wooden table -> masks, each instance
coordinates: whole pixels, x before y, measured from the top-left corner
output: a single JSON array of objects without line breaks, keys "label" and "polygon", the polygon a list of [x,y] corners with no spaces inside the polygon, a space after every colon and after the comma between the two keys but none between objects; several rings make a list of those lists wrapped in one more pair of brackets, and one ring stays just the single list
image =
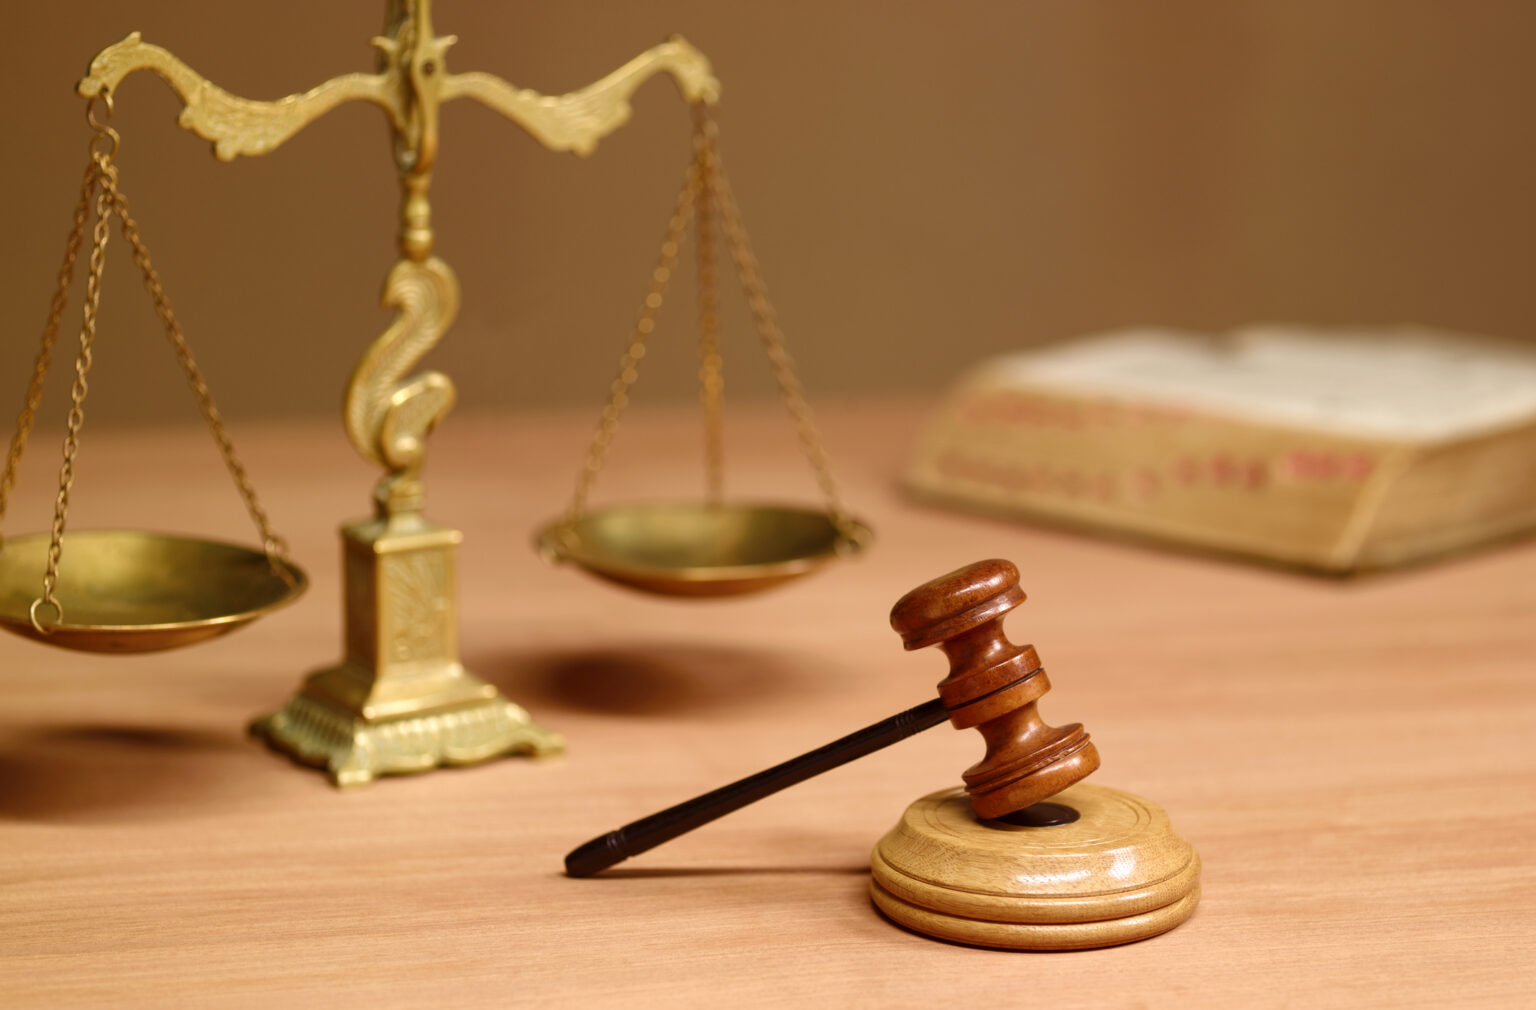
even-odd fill
[{"label": "wooden table", "polygon": [[[588,413],[455,417],[437,434],[428,468],[431,516],[462,529],[462,640],[467,664],[569,738],[569,755],[389,780],[344,794],[246,738],[244,723],[284,701],[306,670],[334,660],[341,648],[337,524],[364,511],[372,475],[329,420],[234,431],[272,514],[314,579],[307,599],[246,631],[195,649],[137,658],[90,658],[7,638],[0,651],[0,1006],[942,1006],[1500,1006],[1533,1005],[1536,989],[1536,544],[1527,543],[1419,570],[1342,583],[926,510],[902,500],[894,479],[920,418],[920,404],[823,407],[824,427],[849,499],[880,537],[867,557],[770,595],[727,602],[675,603],[631,595],[537,561],[528,531],[562,506],[591,423]],[[1167,936],[1119,948],[1051,956],[978,950],[924,939],[884,922],[866,898],[868,851],[912,799],[951,784],[980,753],[980,738],[941,727],[747,809],[592,880],[565,879],[561,856],[589,836],[800,752],[933,696],[943,656],[904,653],[885,616],[898,595],[933,576],[988,555],[1016,560],[1031,599],[1009,622],[1014,640],[1035,642],[1057,686],[1041,705],[1047,722],[1084,721],[1105,758],[1094,779],[1158,800],[1204,857],[1204,900],[1193,919]],[[111,433],[104,421],[84,437],[72,526],[143,525],[247,539],[242,512],[206,437],[197,429]],[[694,416],[657,412],[627,418],[597,495],[608,500],[690,494],[698,487]],[[788,426],[766,409],[731,418],[731,479],[742,494],[815,497]],[[7,530],[46,527],[57,440],[36,439]]]}]

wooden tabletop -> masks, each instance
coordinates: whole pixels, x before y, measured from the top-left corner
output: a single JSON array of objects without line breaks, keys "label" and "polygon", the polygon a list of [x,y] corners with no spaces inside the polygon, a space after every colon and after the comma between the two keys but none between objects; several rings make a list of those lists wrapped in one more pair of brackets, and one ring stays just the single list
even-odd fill
[{"label": "wooden tabletop", "polygon": [[[305,672],[339,657],[339,523],[366,512],[372,476],[332,421],[236,426],[233,433],[272,515],[313,579],[307,598],[245,631],[197,648],[142,657],[96,659],[7,637],[0,649],[0,1006],[940,1006],[959,1001],[1015,1006],[1518,1006],[1536,998],[1536,542],[1405,572],[1339,582],[929,510],[903,500],[894,480],[922,416],[921,403],[823,404],[822,422],[847,498],[879,538],[865,557],[760,598],[680,603],[633,595],[538,561],[529,531],[563,506],[593,419],[587,413],[454,417],[435,436],[428,466],[429,515],[466,532],[459,570],[464,661],[569,739],[568,755],[390,779],[344,794],[246,737],[244,724],[285,701]],[[980,754],[980,738],[942,726],[741,811],[590,880],[562,876],[563,853],[587,838],[929,699],[946,666],[937,652],[904,653],[886,615],[905,590],[964,563],[997,555],[1017,562],[1030,599],[1008,622],[1013,639],[1036,644],[1056,688],[1040,705],[1047,722],[1085,722],[1104,759],[1093,780],[1157,800],[1204,858],[1204,898],[1193,919],[1167,935],[1124,947],[1068,954],[1002,953],[927,940],[882,920],[866,896],[870,848],[915,798],[953,783]],[[207,436],[195,428],[113,433],[104,421],[84,434],[70,527],[145,526],[250,540],[244,516]],[[679,410],[626,417],[596,499],[690,496],[699,487],[696,418]],[[743,496],[814,500],[814,485],[778,410],[730,416],[728,484]],[[35,438],[5,530],[47,528],[58,441]]]}]

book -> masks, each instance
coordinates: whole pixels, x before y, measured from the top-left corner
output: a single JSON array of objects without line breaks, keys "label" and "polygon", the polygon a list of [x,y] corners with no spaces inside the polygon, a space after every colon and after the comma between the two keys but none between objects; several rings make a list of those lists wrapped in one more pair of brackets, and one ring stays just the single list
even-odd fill
[{"label": "book", "polygon": [[1402,565],[1528,531],[1536,526],[1536,348],[1425,329],[1337,330],[1263,324],[1217,336],[1151,328],[1119,331],[986,360],[958,379],[920,438],[904,480],[910,491],[924,500],[1002,515],[1066,524],[1336,573]]}]

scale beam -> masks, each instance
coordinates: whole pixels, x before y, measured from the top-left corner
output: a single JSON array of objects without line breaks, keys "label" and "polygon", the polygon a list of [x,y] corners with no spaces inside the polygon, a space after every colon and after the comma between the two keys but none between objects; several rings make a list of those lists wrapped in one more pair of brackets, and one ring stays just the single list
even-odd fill
[{"label": "scale beam", "polygon": [[[374,37],[384,68],[377,74],[351,73],[332,78],[304,92],[269,101],[245,99],[222,90],[165,48],[146,42],[135,32],[97,54],[77,89],[83,97],[112,96],[123,79],[137,70],[152,70],[174,90],[185,105],[177,124],[213,143],[216,156],[224,161],[270,153],[315,120],[348,101],[369,101],[386,111],[396,132],[409,133],[415,104],[425,95],[414,94],[401,67],[415,53],[403,53],[396,37]],[[550,150],[590,155],[599,141],[630,120],[630,98],[640,85],[659,72],[671,74],[687,102],[715,103],[721,88],[706,57],[683,38],[675,37],[644,52],[601,79],[576,91],[554,97],[516,86],[486,71],[444,76],[433,97],[440,103],[462,98],[473,98],[514,122]],[[424,58],[434,61],[433,77],[440,72],[441,60],[455,36],[426,39]]]}]

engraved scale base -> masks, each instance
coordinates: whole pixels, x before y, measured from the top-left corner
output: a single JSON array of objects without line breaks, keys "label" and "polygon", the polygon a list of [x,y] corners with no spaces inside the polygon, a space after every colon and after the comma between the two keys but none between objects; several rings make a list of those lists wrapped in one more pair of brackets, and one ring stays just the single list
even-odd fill
[{"label": "engraved scale base", "polygon": [[363,785],[379,775],[425,771],[441,765],[473,764],[509,754],[550,755],[563,750],[563,738],[536,725],[522,708],[502,697],[495,687],[466,672],[457,656],[454,555],[462,536],[459,531],[433,526],[414,513],[365,521],[343,528],[347,628],[346,657],[341,664],[315,672],[285,708],[252,724],[251,731],[299,762],[324,768],[337,786]]}]

